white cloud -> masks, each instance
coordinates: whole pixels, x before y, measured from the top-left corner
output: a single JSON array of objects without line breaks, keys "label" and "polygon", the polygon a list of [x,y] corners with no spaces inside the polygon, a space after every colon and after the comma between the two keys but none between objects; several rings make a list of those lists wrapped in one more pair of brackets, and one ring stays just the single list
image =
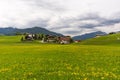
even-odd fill
[{"label": "white cloud", "polygon": [[[120,4],[119,6],[120,0],[0,0],[0,27],[7,27],[12,26],[20,28],[30,27],[37,26],[43,27],[48,29],[52,31],[59,32],[68,35],[77,35],[97,30],[107,31],[109,28],[109,31],[120,30],[118,24],[116,27],[115,24],[119,23],[120,19],[120,17],[118,13],[120,12]],[[93,14],[88,14],[88,13],[92,13]],[[115,20],[113,18],[114,16]],[[110,20],[110,21],[108,20],[109,18]],[[117,18],[119,19],[116,19]],[[111,20],[112,19],[114,20]],[[111,22],[113,23],[110,23]]]}]

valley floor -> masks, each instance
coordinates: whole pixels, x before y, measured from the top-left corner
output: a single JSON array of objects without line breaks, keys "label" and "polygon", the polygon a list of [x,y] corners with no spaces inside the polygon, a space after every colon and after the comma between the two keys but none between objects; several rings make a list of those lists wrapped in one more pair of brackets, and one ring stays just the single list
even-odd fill
[{"label": "valley floor", "polygon": [[0,79],[5,80],[120,80],[120,66],[119,68],[120,62],[120,46],[111,46],[103,45],[105,46],[99,45],[87,45],[73,44],[67,45],[51,44],[31,43],[21,43],[19,40],[20,37],[16,37],[12,36],[14,37],[0,37]]}]

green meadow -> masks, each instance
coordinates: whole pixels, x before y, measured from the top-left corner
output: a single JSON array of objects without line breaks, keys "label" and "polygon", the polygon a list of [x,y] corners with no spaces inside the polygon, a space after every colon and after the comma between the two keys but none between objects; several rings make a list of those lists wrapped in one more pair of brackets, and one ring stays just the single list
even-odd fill
[{"label": "green meadow", "polygon": [[21,42],[20,40],[21,36],[0,36],[0,80],[120,80],[120,40],[116,39],[120,36],[120,34],[116,34],[116,35],[105,36],[98,38],[91,39],[84,41],[80,43],[76,43],[65,45],[56,44],[52,44],[40,43],[39,41],[29,42]]}]

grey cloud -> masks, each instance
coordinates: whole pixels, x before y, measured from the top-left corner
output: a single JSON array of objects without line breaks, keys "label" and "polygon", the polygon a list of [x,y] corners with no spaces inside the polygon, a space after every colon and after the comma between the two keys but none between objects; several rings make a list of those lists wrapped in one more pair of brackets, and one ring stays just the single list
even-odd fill
[{"label": "grey cloud", "polygon": [[108,26],[120,23],[120,17],[114,18],[112,19],[104,18],[98,15],[90,14],[92,15],[88,15],[77,20],[82,21],[93,20],[98,22],[99,24],[90,23],[86,23],[82,25],[80,23],[79,27],[82,28],[91,28],[91,29],[95,27],[96,27],[100,26],[98,27]]},{"label": "grey cloud", "polygon": [[112,25],[119,23],[120,23],[120,19],[109,19],[111,20],[107,19],[103,22],[101,22],[101,26],[104,25],[102,26],[106,26],[109,25],[107,26]]},{"label": "grey cloud", "polygon": [[31,21],[27,24],[24,26],[28,27],[32,27],[36,26],[46,28],[47,26],[47,24],[48,20],[36,19],[38,20]]},{"label": "grey cloud", "polygon": [[79,16],[79,19],[77,20],[95,20],[100,21],[105,19],[103,18],[99,15],[96,13],[89,13],[82,16]]},{"label": "grey cloud", "polygon": [[[110,16],[110,18],[106,18],[108,15],[111,11],[111,13],[111,14],[119,11],[119,8],[116,8],[118,4],[117,3],[120,1],[116,2],[113,0],[111,1],[115,2],[114,5],[115,6],[116,3],[116,5],[116,7],[114,8],[109,10],[109,8],[111,6],[107,5],[107,2],[109,1],[101,1],[105,3],[105,5],[103,6],[101,6],[104,3],[98,3],[98,1],[99,0],[96,0],[97,3],[93,3],[96,5],[96,7],[86,6],[80,5],[81,1],[85,4],[87,3],[85,2],[92,2],[88,0],[89,1],[75,0],[77,1],[71,0],[32,0],[0,0],[1,5],[2,4],[0,8],[0,26],[4,26],[2,27],[9,26],[13,26],[21,28],[31,27],[36,26],[42,27],[48,29],[52,31],[58,32],[64,34],[71,34],[69,35],[75,34],[79,34],[84,33],[88,31],[94,31],[98,30],[96,29],[97,27],[102,28],[106,26],[108,26],[104,29],[110,28],[108,27],[113,26],[116,24],[120,23],[120,18],[119,13],[115,15],[115,17]],[[91,12],[93,12],[92,13],[87,14],[86,11]],[[91,11],[90,11],[86,8],[90,7]],[[104,17],[100,16],[99,14],[104,15]],[[104,10],[108,10],[107,9],[110,11],[110,12],[108,12]],[[99,10],[99,8],[102,8],[102,10]],[[98,13],[94,13],[94,12],[98,11]],[[83,16],[78,14],[82,14],[83,12]],[[98,8],[97,5],[99,5]],[[113,7],[112,5],[111,9]],[[118,9],[117,10],[117,11],[114,10]],[[100,5],[98,4],[102,4]],[[106,9],[104,9],[105,7]],[[76,4],[77,3],[79,4]],[[93,8],[93,11],[92,10]]]},{"label": "grey cloud", "polygon": [[[80,16],[76,18],[70,18],[62,19],[58,19],[61,21],[58,21],[58,23],[54,25],[49,25],[49,23],[50,19],[42,20],[41,18],[33,21],[30,21],[26,26],[30,27],[37,26],[45,28],[55,32],[58,32],[64,34],[68,34],[75,35],[85,33],[86,30],[88,29],[92,31],[97,31],[96,27],[101,27],[101,28],[105,26],[109,26],[108,27],[112,25],[120,23],[120,19],[119,17],[111,19],[110,17],[110,19],[101,17],[102,16],[92,14],[90,15],[91,14],[87,15],[83,17],[84,16],[80,17]],[[98,22],[97,24],[93,22],[94,23],[87,23],[86,21],[94,21]],[[84,21],[86,22],[84,23],[80,23],[82,22]],[[73,23],[78,23],[76,24]]]},{"label": "grey cloud", "polygon": [[91,24],[85,24],[81,26],[78,27],[83,28],[93,28],[98,26],[99,25]]},{"label": "grey cloud", "polygon": [[67,31],[63,33],[68,34],[70,34],[75,35],[82,32],[83,31]]},{"label": "grey cloud", "polygon": [[[76,34],[80,34],[84,32],[85,32],[86,29],[90,29],[92,31],[97,31],[96,27],[101,27],[101,28],[105,26],[108,26],[109,29],[109,26],[112,26],[116,24],[120,23],[120,17],[114,18],[113,19],[109,18],[110,19],[103,17],[102,17],[98,15],[94,14],[96,15],[92,14],[91,15],[87,15],[83,17],[84,16],[80,17],[80,16],[76,18],[72,18],[61,21],[62,26],[57,25],[55,26],[51,26],[51,30],[57,31],[55,30],[59,31],[61,29],[66,28],[66,30],[65,31],[61,31],[65,34],[72,34],[72,35]],[[86,23],[86,22],[81,24],[82,21],[89,21],[87,20],[94,21],[98,22],[98,24],[94,23]],[[69,30],[69,28],[75,28],[73,30]],[[72,23],[77,23],[77,25],[75,24]],[[70,25],[73,24],[72,26]]]},{"label": "grey cloud", "polygon": [[60,12],[61,11],[65,11],[65,7],[64,9],[63,5],[61,5],[56,1],[52,0],[52,1],[38,0],[27,0],[25,1],[31,5],[31,6],[39,8],[44,8],[44,9],[56,11]]}]

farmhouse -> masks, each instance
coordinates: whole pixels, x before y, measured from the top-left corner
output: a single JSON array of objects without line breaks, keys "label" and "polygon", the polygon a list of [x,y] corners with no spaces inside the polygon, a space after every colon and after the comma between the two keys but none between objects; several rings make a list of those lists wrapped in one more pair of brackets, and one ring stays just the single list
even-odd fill
[{"label": "farmhouse", "polygon": [[62,36],[64,37],[59,37],[59,43],[62,44],[67,44],[71,43],[72,40],[70,36]]},{"label": "farmhouse", "polygon": [[57,36],[48,35],[47,38],[47,42],[52,43],[53,43],[57,42],[56,37]]},{"label": "farmhouse", "polygon": [[81,42],[81,40],[76,40],[73,42],[77,43]]},{"label": "farmhouse", "polygon": [[99,37],[104,36],[104,34],[96,34],[95,38],[96,36],[96,38]]},{"label": "farmhouse", "polygon": [[26,34],[25,36],[25,40],[33,40],[33,36],[35,35],[30,34]]},{"label": "farmhouse", "polygon": [[60,36],[46,35],[42,36],[35,34],[26,34],[24,38],[23,36],[21,39],[21,41],[26,41],[39,40],[43,43],[55,43],[64,44],[68,44],[72,42],[72,40],[70,36]]}]

